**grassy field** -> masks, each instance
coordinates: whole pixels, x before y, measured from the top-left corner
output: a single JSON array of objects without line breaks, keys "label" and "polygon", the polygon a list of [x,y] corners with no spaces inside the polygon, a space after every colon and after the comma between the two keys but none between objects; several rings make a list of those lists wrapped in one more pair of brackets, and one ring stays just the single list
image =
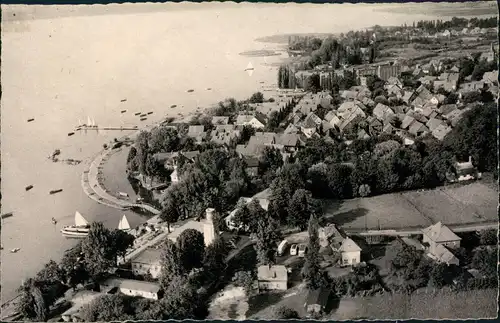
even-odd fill
[{"label": "grassy field", "polygon": [[496,317],[497,313],[497,291],[493,289],[480,290],[461,292],[453,292],[446,290],[441,290],[434,293],[419,292],[410,295],[396,294],[388,294],[372,297],[341,299],[338,305],[338,308],[332,311],[326,318],[332,320],[359,319],[367,318],[372,319],[445,319],[487,318]]},{"label": "grassy field", "polygon": [[493,220],[497,219],[498,192],[482,182],[475,182],[467,185],[444,187],[433,190],[389,194],[366,198],[359,198],[342,201],[330,201],[326,207],[325,214],[325,222],[333,222],[345,229],[389,229],[394,229],[414,227],[425,227],[441,220],[444,224],[462,224]]}]

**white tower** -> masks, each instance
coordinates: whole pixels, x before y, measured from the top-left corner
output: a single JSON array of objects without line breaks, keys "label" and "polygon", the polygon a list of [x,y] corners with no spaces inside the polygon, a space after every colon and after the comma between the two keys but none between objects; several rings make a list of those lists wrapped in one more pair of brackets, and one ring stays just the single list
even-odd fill
[{"label": "white tower", "polygon": [[213,221],[213,217],[215,210],[216,209],[211,208],[207,208],[206,211],[206,218],[204,222],[204,237],[205,245],[207,246],[211,244],[215,239],[216,234],[214,225]]}]

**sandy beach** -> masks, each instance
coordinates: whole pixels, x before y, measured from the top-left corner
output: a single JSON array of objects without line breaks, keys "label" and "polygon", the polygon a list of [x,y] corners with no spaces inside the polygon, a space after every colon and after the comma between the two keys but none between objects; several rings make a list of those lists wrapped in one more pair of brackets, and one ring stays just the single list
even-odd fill
[{"label": "sandy beach", "polygon": [[[92,118],[100,126],[140,126],[153,125],[168,116],[185,115],[229,97],[244,99],[265,86],[276,83],[277,68],[270,66],[287,57],[283,55],[247,57],[239,53],[262,50],[276,51],[278,44],[255,42],[257,38],[282,33],[343,32],[384,22],[390,25],[410,23],[414,20],[434,18],[426,15],[375,13],[370,6],[348,6],[332,15],[319,5],[305,11],[301,5],[210,4],[204,8],[199,4],[139,5],[80,6],[76,7],[2,6],[2,116],[1,120],[2,166],[2,213],[14,211],[14,217],[2,220],[1,285],[2,302],[13,297],[22,280],[34,275],[50,259],[59,260],[65,250],[76,242],[62,237],[58,231],[61,227],[72,223],[75,211],[81,212],[89,221],[98,220],[110,228],[116,227],[121,216],[126,213],[132,227],[146,220],[140,215],[103,206],[89,199],[82,190],[80,179],[84,164],[72,166],[46,159],[55,149],[61,149],[61,157],[87,161],[101,151],[104,143],[132,133],[132,131],[83,132],[68,136],[78,123]],[[133,194],[124,173],[125,162],[125,153],[113,155],[105,171],[105,184],[111,192],[117,190]],[[355,10],[358,16],[364,13],[367,19],[362,21],[351,21],[350,14]],[[250,77],[244,70],[250,62],[256,69]],[[151,112],[142,122],[135,114]],[[49,190],[64,189],[60,194],[49,195]],[[9,253],[11,248],[20,248],[19,253]],[[51,222],[52,216],[59,221],[55,227]],[[29,185],[34,185],[30,192],[24,189]]]}]

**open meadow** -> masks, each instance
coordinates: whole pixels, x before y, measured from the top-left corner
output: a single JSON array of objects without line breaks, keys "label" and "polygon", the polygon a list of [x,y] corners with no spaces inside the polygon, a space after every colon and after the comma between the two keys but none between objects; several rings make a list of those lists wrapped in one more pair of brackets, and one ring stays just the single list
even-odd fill
[{"label": "open meadow", "polygon": [[449,225],[458,224],[466,224],[490,221],[497,219],[498,192],[481,182],[475,182],[467,185],[443,187],[433,190],[396,193],[366,198],[359,198],[341,201],[330,201],[325,210],[325,221],[334,223],[345,229],[358,229],[381,230],[411,228],[420,228],[428,226],[439,221]]},{"label": "open meadow", "polygon": [[360,298],[346,298],[339,301],[338,308],[333,310],[324,318],[331,320],[341,320],[371,318],[375,317],[379,319],[446,319],[489,318],[497,316],[497,291],[493,289],[487,289],[483,290],[478,290],[459,292],[452,292],[448,290],[440,290],[436,292],[426,292],[424,291],[416,292],[410,295],[400,294],[387,294],[370,297]]}]

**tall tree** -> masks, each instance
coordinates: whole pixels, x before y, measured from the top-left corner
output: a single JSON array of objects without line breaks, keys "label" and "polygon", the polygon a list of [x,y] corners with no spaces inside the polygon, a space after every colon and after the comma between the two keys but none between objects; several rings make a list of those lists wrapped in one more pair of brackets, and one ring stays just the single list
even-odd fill
[{"label": "tall tree", "polygon": [[303,276],[305,281],[308,288],[312,290],[321,287],[322,283],[322,275],[320,265],[320,259],[319,248],[320,250],[319,237],[318,233],[319,227],[318,220],[313,213],[310,218],[308,226],[309,240],[308,248],[307,252],[305,256],[305,261],[303,269]]},{"label": "tall tree", "polygon": [[91,225],[88,236],[82,241],[82,250],[84,257],[85,266],[89,273],[93,278],[97,278],[102,274],[106,272],[114,266],[116,266],[116,251],[111,232],[100,222],[93,222]]},{"label": "tall tree", "polygon": [[161,286],[165,289],[168,287],[173,277],[183,275],[184,273],[182,264],[181,257],[179,250],[176,244],[169,239],[167,239],[163,245],[162,249],[161,260],[161,273],[159,281]]},{"label": "tall tree", "polygon": [[32,279],[30,279],[23,283],[19,290],[20,296],[19,302],[16,305],[18,312],[26,319],[34,321],[43,322],[47,320],[49,308],[47,303],[46,303],[40,287],[38,283]]},{"label": "tall tree", "polygon": [[257,219],[257,224],[255,232],[253,235],[256,241],[255,247],[256,247],[258,261],[260,265],[273,264],[275,261],[275,253],[278,241],[280,240],[281,236],[279,228],[279,221],[276,219],[270,216],[268,212],[265,212],[262,217]]},{"label": "tall tree", "polygon": [[312,204],[312,198],[310,192],[304,189],[297,189],[293,195],[288,208],[288,216],[287,220],[289,225],[294,227],[298,227],[303,231],[307,226],[307,221],[311,216],[313,211]]},{"label": "tall tree", "polygon": [[181,233],[177,239],[177,243],[180,254],[180,259],[184,268],[184,271],[188,273],[194,268],[198,268],[202,266],[202,262],[204,257],[205,249],[204,237],[202,233],[194,229],[187,229]]},{"label": "tall tree", "polygon": [[135,237],[131,234],[122,230],[116,229],[110,232],[111,236],[111,240],[113,243],[113,248],[117,258],[120,257],[123,259],[125,256],[128,248],[133,246],[135,239]]}]

